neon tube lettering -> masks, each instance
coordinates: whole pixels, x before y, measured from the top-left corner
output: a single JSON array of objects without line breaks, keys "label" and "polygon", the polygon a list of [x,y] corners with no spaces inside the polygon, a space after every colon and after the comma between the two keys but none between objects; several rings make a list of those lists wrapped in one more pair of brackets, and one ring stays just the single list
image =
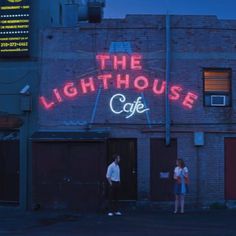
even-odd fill
[{"label": "neon tube lettering", "polygon": [[141,62],[142,56],[138,54],[131,56],[131,69],[134,70],[140,70],[142,69]]},{"label": "neon tube lettering", "polygon": [[42,105],[46,110],[50,110],[52,108],[54,108],[52,107],[56,104],[53,102],[48,102],[44,96],[41,96],[39,99],[39,100]]},{"label": "neon tube lettering", "polygon": [[110,59],[110,55],[104,54],[100,54],[96,56],[97,61],[98,59],[100,69],[103,70],[106,68],[106,61]]},{"label": "neon tube lettering", "polygon": [[124,70],[128,69],[135,70],[142,70],[141,59],[142,61],[142,55],[137,53],[131,55],[123,54],[100,54],[96,55],[96,59],[98,63],[98,67],[102,70],[110,69],[119,70]]},{"label": "neon tube lettering", "polygon": [[112,78],[112,74],[104,74],[97,77],[99,78],[97,79],[102,80],[103,84],[103,88],[106,89],[108,89],[108,80]]},{"label": "neon tube lettering", "polygon": [[121,76],[121,74],[118,74],[117,77],[117,88],[119,89],[123,88],[120,86],[124,85],[125,87],[125,89],[128,89],[129,88],[129,84],[130,78],[129,74],[126,74],[124,80]]},{"label": "neon tube lettering", "polygon": [[122,70],[126,70],[127,62],[126,56],[121,56],[120,55],[121,59],[117,58],[120,56],[114,56],[114,70],[118,70],[119,69],[119,65],[120,65]]},{"label": "neon tube lettering", "polygon": [[84,93],[88,93],[88,89],[90,89],[91,92],[95,91],[95,87],[93,79],[93,77],[89,77],[89,81],[87,82],[86,83],[85,79],[81,79],[81,85],[83,94]]},{"label": "neon tube lettering", "polygon": [[162,81],[161,88],[160,89],[156,88],[158,87],[159,80],[157,79],[155,79],[153,85],[153,92],[158,95],[163,94],[165,90],[166,82],[164,81]]},{"label": "neon tube lettering", "polygon": [[64,86],[63,91],[64,95],[69,98],[73,98],[77,96],[78,95],[78,91],[76,87],[74,87],[74,83],[73,82],[69,82]]},{"label": "neon tube lettering", "polygon": [[183,102],[183,106],[188,107],[186,108],[192,109],[194,103],[197,99],[199,97],[195,94],[190,92],[188,92]]},{"label": "neon tube lettering", "polygon": [[[133,103],[128,103],[130,102],[125,103],[126,101],[126,97],[122,94],[115,94],[110,100],[110,108],[112,112],[116,114],[127,113],[127,115],[125,118],[127,119],[131,117],[136,113],[140,114],[150,110],[149,108],[145,108],[145,106],[142,102],[142,97],[138,97]],[[121,108],[115,109],[114,106],[115,101],[121,103]],[[123,103],[123,108],[122,106]]]},{"label": "neon tube lettering", "polygon": [[53,89],[53,92],[58,102],[61,103],[63,100],[60,94],[58,89]]},{"label": "neon tube lettering", "polygon": [[[138,89],[138,90],[142,90],[146,89],[149,85],[149,83],[148,79],[144,76],[138,76],[134,81],[134,87]],[[139,83],[141,82],[142,84]]]},{"label": "neon tube lettering", "polygon": [[170,88],[170,92],[171,92],[169,96],[169,99],[172,100],[178,100],[180,97],[180,93],[182,90],[182,88],[178,86],[173,86]]}]

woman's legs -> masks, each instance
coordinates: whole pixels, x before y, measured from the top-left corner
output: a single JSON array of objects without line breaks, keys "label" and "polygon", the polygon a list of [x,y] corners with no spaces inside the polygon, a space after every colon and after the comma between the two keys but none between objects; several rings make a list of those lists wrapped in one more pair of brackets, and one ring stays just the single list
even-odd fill
[{"label": "woman's legs", "polygon": [[181,213],[184,213],[184,197],[186,197],[182,194],[181,196],[180,194],[180,201]]},{"label": "woman's legs", "polygon": [[179,195],[176,194],[175,197],[175,208],[174,213],[177,213],[178,209],[179,201]]}]

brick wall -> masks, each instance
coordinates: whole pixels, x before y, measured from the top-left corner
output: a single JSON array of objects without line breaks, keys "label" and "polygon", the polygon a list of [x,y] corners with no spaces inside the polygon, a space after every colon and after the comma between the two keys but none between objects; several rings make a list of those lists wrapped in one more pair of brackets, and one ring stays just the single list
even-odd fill
[{"label": "brick wall", "polygon": [[[82,129],[92,122],[94,127],[110,127],[112,137],[138,137],[138,177],[139,199],[148,199],[150,175],[150,150],[149,137],[164,137],[164,133],[157,133],[162,130],[165,122],[165,95],[155,95],[152,91],[153,79],[165,80],[165,16],[142,16],[136,15],[117,20],[105,20],[100,24],[81,24],[76,28],[58,28],[45,30],[42,35],[42,63],[40,91],[40,96],[44,96],[48,103],[54,101],[54,105],[51,110],[47,111],[39,105],[39,128],[44,129]],[[213,16],[171,16],[171,85],[181,85],[182,91],[179,100],[171,102],[171,120],[174,125],[171,128],[173,132],[172,136],[178,139],[178,156],[184,158],[190,170],[191,181],[189,201],[204,203],[211,201],[220,201],[224,199],[224,137],[233,130],[236,119],[235,91],[236,87],[234,79],[236,68],[235,64],[236,56],[236,21],[220,20]],[[232,90],[233,104],[231,108],[217,107],[203,107],[203,90],[202,71],[203,67],[221,67],[232,68],[233,75],[232,80]],[[133,53],[140,53],[143,58],[141,62],[142,70],[134,71],[130,69],[114,71],[108,63],[106,71],[99,69],[96,55],[100,53],[109,53],[111,42],[129,42]],[[143,92],[146,103],[150,109],[149,118],[145,113],[136,115],[129,119],[125,119],[124,114],[115,116],[109,109],[109,100],[116,93],[121,93],[127,96],[130,102],[134,101],[140,93],[135,90],[132,84],[135,78],[140,75],[145,76],[149,79],[149,86]],[[115,77],[118,72],[123,75],[130,74],[131,85],[128,90],[115,88]],[[64,98],[62,89],[66,82],[74,82],[79,94],[73,99]],[[83,94],[80,85],[81,78],[87,81],[89,77],[93,77],[95,87],[95,91]],[[192,109],[188,109],[182,104],[187,92],[192,92],[199,96]],[[193,131],[205,131],[205,145],[201,147],[195,147],[193,143]],[[112,78],[108,85],[110,89],[101,89],[97,76],[105,73],[112,73]],[[63,101],[57,102],[52,91],[57,88]],[[142,134],[142,129],[155,129],[152,133]],[[147,123],[152,122],[151,128]]]}]

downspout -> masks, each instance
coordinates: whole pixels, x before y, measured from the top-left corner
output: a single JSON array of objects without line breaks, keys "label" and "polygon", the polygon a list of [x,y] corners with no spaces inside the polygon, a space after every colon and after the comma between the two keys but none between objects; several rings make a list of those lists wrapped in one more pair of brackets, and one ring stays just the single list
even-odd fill
[{"label": "downspout", "polygon": [[165,139],[166,145],[169,145],[170,143],[170,110],[169,91],[170,73],[170,68],[171,64],[170,62],[171,58],[170,39],[170,16],[168,13],[166,16],[166,70],[165,79],[166,83],[165,100],[165,131],[166,129],[165,135]]}]

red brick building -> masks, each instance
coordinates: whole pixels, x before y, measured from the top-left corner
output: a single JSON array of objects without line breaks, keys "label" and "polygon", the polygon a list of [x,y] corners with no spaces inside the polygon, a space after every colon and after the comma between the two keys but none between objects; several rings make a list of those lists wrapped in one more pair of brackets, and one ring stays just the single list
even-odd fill
[{"label": "red brick building", "polygon": [[188,203],[206,205],[216,202],[226,203],[236,199],[235,185],[236,177],[235,173],[236,163],[235,154],[236,135],[235,84],[234,80],[236,67],[236,21],[220,20],[213,16],[182,16],[134,15],[121,19],[104,20],[101,24],[81,24],[76,28],[55,28],[44,31],[42,36],[41,77],[38,112],[38,129],[32,137],[32,151],[33,173],[32,194],[33,203],[52,208],[95,208],[102,202],[105,195],[105,171],[113,153],[121,153],[122,189],[122,200],[128,200],[164,203],[173,201],[173,172],[176,158],[183,158],[190,171],[190,191]]}]

